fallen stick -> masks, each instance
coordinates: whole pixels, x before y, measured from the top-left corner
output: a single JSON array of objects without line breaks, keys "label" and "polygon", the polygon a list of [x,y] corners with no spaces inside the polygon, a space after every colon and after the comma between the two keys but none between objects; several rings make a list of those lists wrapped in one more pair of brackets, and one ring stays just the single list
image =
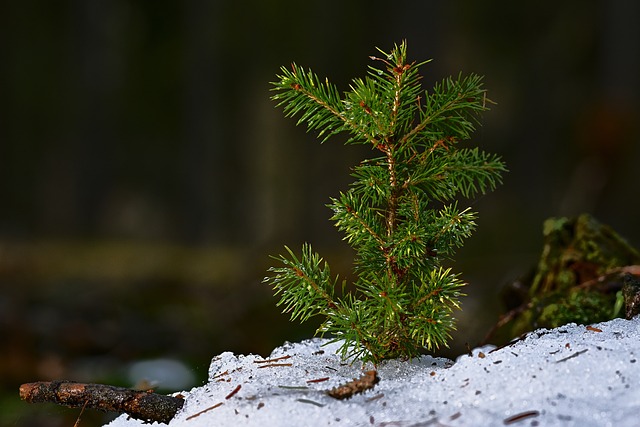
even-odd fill
[{"label": "fallen stick", "polygon": [[157,394],[150,391],[142,391],[100,384],[86,384],[69,381],[53,381],[51,382],[38,382],[22,384],[20,388],[20,398],[30,403],[54,403],[69,407],[84,407],[92,409],[128,414],[130,417],[150,422],[156,421],[168,424],[185,402],[182,398]]}]

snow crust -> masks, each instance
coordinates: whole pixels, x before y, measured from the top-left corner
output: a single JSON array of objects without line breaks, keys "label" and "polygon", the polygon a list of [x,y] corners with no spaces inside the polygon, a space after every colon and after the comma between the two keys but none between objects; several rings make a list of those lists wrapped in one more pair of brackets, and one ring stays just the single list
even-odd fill
[{"label": "snow crust", "polygon": [[[540,329],[502,348],[486,347],[473,350],[472,355],[463,355],[454,362],[447,359],[425,356],[409,361],[390,360],[376,367],[381,381],[372,389],[346,400],[337,400],[327,395],[326,391],[361,376],[364,369],[374,369],[359,362],[347,364],[335,354],[338,344],[326,345],[327,340],[316,339],[295,343],[285,343],[265,359],[256,355],[235,355],[227,351],[213,358],[209,371],[209,383],[180,394],[185,397],[185,405],[170,423],[170,427],[249,426],[489,426],[506,425],[529,426],[640,426],[640,317],[630,320],[618,319],[586,327],[572,324],[551,330]],[[108,427],[129,427],[149,425],[123,415],[110,423]]]}]

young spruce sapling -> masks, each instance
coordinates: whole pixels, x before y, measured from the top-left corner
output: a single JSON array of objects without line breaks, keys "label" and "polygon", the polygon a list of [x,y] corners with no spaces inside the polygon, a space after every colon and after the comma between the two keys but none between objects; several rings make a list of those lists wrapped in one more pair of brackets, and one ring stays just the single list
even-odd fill
[{"label": "young spruce sapling", "polygon": [[280,297],[279,303],[293,320],[304,321],[317,314],[326,318],[316,333],[330,335],[334,341],[344,340],[339,352],[345,358],[355,358],[376,363],[383,359],[415,357],[423,349],[430,350],[446,344],[454,327],[453,308],[459,308],[460,289],[464,284],[457,274],[442,265],[475,229],[476,213],[469,208],[461,209],[456,200],[459,196],[470,198],[494,189],[506,168],[500,157],[472,148],[461,147],[462,142],[469,139],[489,101],[479,75],[446,78],[429,92],[421,89],[419,67],[429,62],[408,62],[404,42],[387,53],[379,50],[381,57],[372,56],[367,77],[352,80],[349,91],[342,96],[334,85],[293,63],[290,69],[283,67],[274,88],[274,99],[283,107],[286,116],[296,116],[318,135],[322,142],[339,133],[348,134],[347,144],[366,144],[378,155],[363,161],[353,169],[354,181],[348,191],[331,200],[332,220],[356,252],[354,292],[346,291],[346,283],[333,276],[326,262],[305,243],[299,256],[286,246],[287,255],[276,257],[282,266],[269,268],[271,275],[264,279]]}]

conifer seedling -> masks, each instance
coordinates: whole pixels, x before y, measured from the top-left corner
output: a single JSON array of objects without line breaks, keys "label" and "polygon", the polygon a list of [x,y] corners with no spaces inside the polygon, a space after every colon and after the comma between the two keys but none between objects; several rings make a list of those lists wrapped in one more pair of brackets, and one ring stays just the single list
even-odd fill
[{"label": "conifer seedling", "polygon": [[305,243],[298,254],[285,246],[287,255],[276,257],[281,266],[269,268],[271,275],[264,279],[280,298],[278,304],[294,320],[304,321],[317,314],[325,318],[316,333],[329,335],[333,342],[344,340],[339,351],[342,357],[377,363],[383,359],[416,357],[422,349],[431,350],[446,344],[455,325],[452,311],[458,307],[463,283],[458,274],[443,265],[475,230],[476,213],[469,208],[459,208],[458,198],[468,199],[494,189],[507,169],[499,157],[465,145],[489,102],[480,75],[444,79],[430,91],[422,90],[419,68],[428,62],[408,62],[406,41],[387,53],[379,49],[380,56],[372,56],[367,76],[353,80],[348,91],[341,95],[336,86],[294,63],[290,68],[283,67],[273,90],[287,117],[295,116],[323,141],[339,133],[348,134],[347,144],[366,144],[377,154],[352,168],[354,181],[348,190],[331,199],[332,220],[356,253],[355,267],[356,279],[351,287],[332,274],[326,262]]}]

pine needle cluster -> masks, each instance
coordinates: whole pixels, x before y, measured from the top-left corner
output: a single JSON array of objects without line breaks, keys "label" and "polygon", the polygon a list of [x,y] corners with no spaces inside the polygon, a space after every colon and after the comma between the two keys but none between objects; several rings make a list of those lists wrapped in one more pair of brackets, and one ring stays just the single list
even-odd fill
[{"label": "pine needle cluster", "polygon": [[286,246],[286,255],[276,257],[281,266],[269,268],[271,275],[264,279],[280,298],[278,305],[295,320],[304,321],[317,314],[326,318],[316,332],[330,335],[334,341],[344,340],[340,353],[345,358],[355,358],[376,363],[383,359],[415,357],[424,349],[430,350],[446,344],[454,327],[453,309],[458,308],[463,282],[457,274],[442,266],[474,231],[476,215],[470,208],[460,209],[456,198],[470,198],[494,189],[507,169],[499,157],[474,148],[461,147],[461,143],[469,139],[489,101],[479,75],[444,79],[430,91],[422,90],[419,68],[428,62],[408,62],[404,42],[387,53],[379,50],[381,57],[372,55],[367,77],[353,79],[349,90],[341,96],[336,86],[294,63],[290,68],[283,67],[274,88],[274,97],[289,118],[295,116],[323,141],[340,132],[349,135],[346,144],[367,144],[377,155],[362,162],[353,169],[354,181],[349,189],[331,200],[332,220],[356,253],[354,291],[347,292],[345,282],[332,275],[326,262],[305,243],[299,256]]}]

